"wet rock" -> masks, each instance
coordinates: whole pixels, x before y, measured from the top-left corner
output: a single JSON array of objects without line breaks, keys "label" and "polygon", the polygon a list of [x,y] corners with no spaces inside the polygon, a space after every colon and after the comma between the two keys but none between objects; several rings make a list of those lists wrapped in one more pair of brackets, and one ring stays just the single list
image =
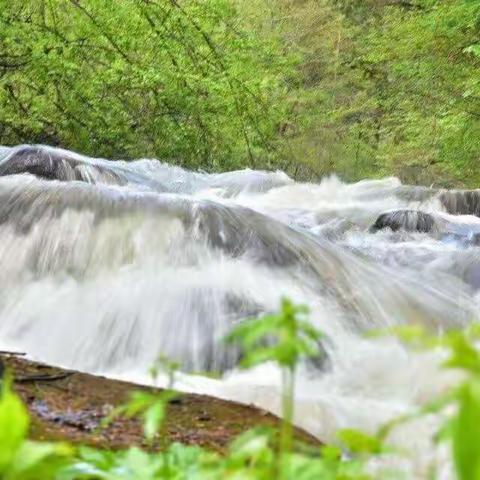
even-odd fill
[{"label": "wet rock", "polygon": [[457,215],[459,214],[480,216],[480,189],[474,190],[460,190],[444,191],[440,193],[439,198],[442,204],[448,213]]},{"label": "wet rock", "polygon": [[58,149],[53,149],[42,146],[35,146],[25,145],[17,148],[6,158],[0,164],[0,176],[28,173],[47,180],[83,180],[83,176],[79,167],[86,164],[69,152],[65,152]]},{"label": "wet rock", "polygon": [[73,427],[83,431],[91,432],[100,426],[101,420],[106,417],[111,410],[110,406],[106,405],[101,408],[91,409],[85,409],[78,411],[66,410],[68,411],[59,411],[51,409],[43,400],[34,400],[31,405],[32,410],[42,419],[64,426]]},{"label": "wet rock", "polygon": [[429,233],[436,230],[436,223],[433,216],[425,212],[414,210],[396,210],[398,211],[388,212],[381,214],[370,228],[370,232],[374,233],[385,228],[389,228],[393,231],[403,230],[413,232]]},{"label": "wet rock", "polygon": [[147,176],[126,168],[122,161],[107,161],[103,159],[85,157],[66,150],[40,145],[22,145],[12,149],[8,154],[0,158],[0,176],[18,175],[27,173],[44,180],[55,180],[64,182],[79,181],[94,184],[98,182],[105,184],[110,184],[123,186],[129,183],[138,184],[157,191],[164,191],[168,190],[165,185]]}]

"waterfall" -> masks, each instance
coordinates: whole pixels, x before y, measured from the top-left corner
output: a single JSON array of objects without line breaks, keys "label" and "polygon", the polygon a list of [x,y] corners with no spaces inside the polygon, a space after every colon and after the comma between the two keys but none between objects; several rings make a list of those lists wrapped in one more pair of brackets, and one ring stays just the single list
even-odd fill
[{"label": "waterfall", "polygon": [[[323,440],[332,441],[337,428],[351,427],[374,431],[380,424],[427,401],[456,381],[455,377],[437,367],[440,353],[414,354],[394,338],[369,338],[368,332],[396,325],[419,323],[436,332],[477,320],[480,283],[479,220],[480,191],[449,191],[403,185],[395,177],[347,184],[333,176],[311,183],[298,183],[283,173],[247,170],[213,174],[188,171],[157,160],[145,159],[129,162],[88,158],[69,151],[41,146],[0,147],[0,346],[26,352],[31,359],[148,384],[148,369],[161,354],[181,363],[180,388],[254,404],[278,413],[280,409],[279,375],[270,364],[242,373],[237,367],[241,352],[222,341],[234,324],[277,309],[283,296],[310,307],[310,320],[326,335],[321,345],[327,359],[319,366],[308,362],[299,369],[295,422]],[[413,459],[407,467],[421,478],[436,421],[428,420],[395,433],[395,441],[411,449]],[[216,380],[196,375],[205,371],[215,371],[222,377]],[[449,467],[441,449],[435,454]]]}]

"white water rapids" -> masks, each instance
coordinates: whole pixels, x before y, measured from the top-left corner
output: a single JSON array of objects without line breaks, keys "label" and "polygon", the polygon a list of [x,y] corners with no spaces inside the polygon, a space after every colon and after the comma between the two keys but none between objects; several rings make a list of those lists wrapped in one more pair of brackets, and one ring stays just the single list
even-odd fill
[{"label": "white water rapids", "polygon": [[[313,183],[297,183],[282,172],[241,171],[218,174],[195,173],[154,160],[119,162],[91,159],[70,152],[44,147],[0,148],[0,347],[24,351],[32,358],[67,367],[148,384],[148,370],[160,353],[180,361],[186,373],[180,376],[178,387],[254,404],[277,413],[280,409],[279,374],[269,364],[252,371],[237,371],[239,353],[221,341],[234,323],[278,308],[282,295],[311,308],[311,321],[327,335],[322,344],[328,358],[323,365],[304,365],[298,377],[295,422],[324,441],[335,441],[335,430],[348,427],[372,432],[388,420],[420,406],[453,383],[455,376],[438,368],[438,352],[415,355],[393,338],[367,338],[366,331],[399,324],[420,323],[436,331],[477,320],[480,282],[479,218],[474,216],[480,203],[476,192],[448,192],[428,188],[403,186],[395,177],[347,184],[332,176]],[[431,441],[438,419],[428,417],[394,431],[391,442],[402,447],[405,454],[390,461],[413,478],[423,478],[433,462],[439,468],[439,478],[450,478],[450,465],[445,449],[433,447]],[[208,370],[224,372],[220,381],[191,374]],[[384,213],[388,228],[376,221]]]}]

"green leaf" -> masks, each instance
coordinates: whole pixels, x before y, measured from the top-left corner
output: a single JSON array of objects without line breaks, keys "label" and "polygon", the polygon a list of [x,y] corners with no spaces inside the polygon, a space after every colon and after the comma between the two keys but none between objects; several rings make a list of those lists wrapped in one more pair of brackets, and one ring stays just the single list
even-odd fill
[{"label": "green leaf", "polygon": [[463,50],[466,53],[470,53],[479,58],[480,58],[480,44],[473,44]]},{"label": "green leaf", "polygon": [[353,453],[379,454],[383,448],[381,443],[378,438],[366,434],[360,431],[351,429],[345,429],[338,432],[338,436],[347,449]]},{"label": "green leaf", "polygon": [[144,433],[146,438],[151,441],[154,437],[164,419],[166,406],[164,401],[157,401],[150,407],[145,411],[144,418]]},{"label": "green leaf", "polygon": [[450,358],[443,364],[446,366],[452,368],[459,368],[476,373],[480,373],[480,355],[476,347],[472,344],[471,340],[467,337],[466,333],[461,331],[460,332],[454,331],[446,335],[445,343],[450,349],[451,353]]},{"label": "green leaf", "polygon": [[28,430],[29,422],[29,417],[26,409],[18,396],[11,391],[10,386],[10,380],[4,379],[0,395],[0,473],[5,472],[24,442]]},{"label": "green leaf", "polygon": [[65,443],[59,442],[55,443],[51,442],[43,442],[25,441],[18,450],[13,460],[11,468],[8,471],[8,476],[13,479],[22,478],[38,478],[42,471],[46,477],[47,474],[53,476],[59,469],[63,467],[65,461],[73,455],[74,449]]},{"label": "green leaf", "polygon": [[264,362],[273,361],[283,368],[293,369],[301,358],[314,356],[321,353],[318,342],[322,334],[309,322],[303,318],[309,310],[304,306],[296,306],[290,300],[283,298],[279,313],[275,315],[267,315],[257,319],[245,321],[233,329],[227,338],[229,342],[237,341],[245,351],[241,365],[247,368]]},{"label": "green leaf", "polygon": [[452,428],[453,453],[454,457],[455,465],[459,480],[480,480],[480,474],[480,380],[475,379],[463,385],[459,393],[459,411],[453,423]]}]

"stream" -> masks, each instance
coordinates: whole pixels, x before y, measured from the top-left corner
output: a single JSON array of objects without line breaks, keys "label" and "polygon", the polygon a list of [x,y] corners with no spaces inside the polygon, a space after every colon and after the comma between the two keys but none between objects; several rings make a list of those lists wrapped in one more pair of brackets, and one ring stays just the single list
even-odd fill
[{"label": "stream", "polygon": [[[457,375],[438,367],[443,352],[414,353],[392,337],[367,335],[396,325],[421,324],[435,333],[477,320],[480,283],[480,199],[480,191],[450,191],[428,187],[402,185],[396,177],[346,184],[333,175],[312,183],[297,183],[284,173],[246,170],[214,174],[190,171],[149,158],[130,162],[88,158],[69,151],[41,146],[0,147],[0,348],[26,352],[30,358],[69,368],[142,383],[152,383],[148,371],[160,354],[180,362],[176,388],[253,404],[278,414],[280,410],[280,373],[269,363],[248,371],[238,370],[241,352],[222,340],[235,323],[277,310],[283,296],[310,307],[310,321],[323,332],[323,361],[302,363],[297,378],[295,423],[324,441],[333,442],[338,428],[358,428],[372,433],[390,419],[414,410],[457,382]],[[394,429],[389,441],[402,447],[406,455],[393,455],[371,468],[397,467],[413,478],[426,478],[430,463],[437,464],[441,478],[451,478],[451,463],[446,447],[433,447],[431,439],[441,420],[431,415]],[[217,372],[217,378],[198,375],[208,371]]]}]

